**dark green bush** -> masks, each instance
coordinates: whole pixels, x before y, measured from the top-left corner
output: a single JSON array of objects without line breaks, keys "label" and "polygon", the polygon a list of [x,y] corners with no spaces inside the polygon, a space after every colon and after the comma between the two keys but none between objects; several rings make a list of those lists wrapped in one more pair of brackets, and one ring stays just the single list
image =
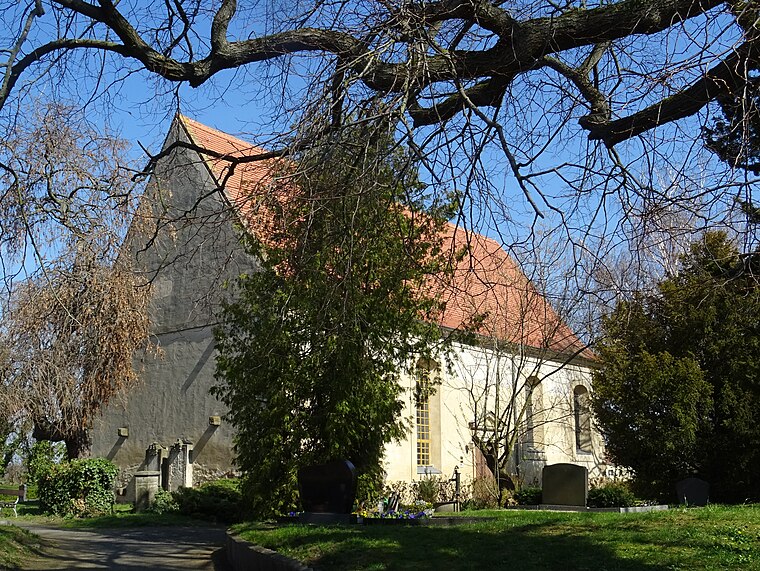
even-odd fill
[{"label": "dark green bush", "polygon": [[357,509],[373,509],[383,497],[383,480],[382,476],[374,473],[366,473],[358,476],[357,480],[356,499],[355,501]]},{"label": "dark green bush", "polygon": [[64,454],[64,447],[59,443],[53,443],[49,441],[38,441],[33,444],[25,461],[27,476],[27,482],[32,485],[36,485],[38,478],[53,466],[61,462]]},{"label": "dark green bush", "polygon": [[179,512],[185,515],[215,521],[230,523],[240,521],[244,512],[242,508],[243,504],[239,479],[223,479],[203,484],[197,488],[181,488],[173,493],[173,497],[179,508]]},{"label": "dark green bush", "polygon": [[175,513],[179,511],[179,507],[172,493],[162,489],[159,489],[156,494],[153,503],[148,507],[147,511],[151,513],[160,514]]},{"label": "dark green bush", "polygon": [[37,475],[38,490],[37,491],[41,509],[45,513],[69,517],[89,517],[110,512],[114,502],[113,484],[118,471],[117,467],[110,461],[102,458],[69,461],[59,464],[50,464],[42,468]]},{"label": "dark green bush", "polygon": [[590,489],[588,493],[587,503],[588,507],[602,508],[617,507],[629,507],[635,504],[636,498],[627,485],[619,482],[609,482]]},{"label": "dark green bush", "polygon": [[542,503],[542,488],[537,486],[524,486],[517,490],[513,494],[513,498],[520,505],[538,505]]}]

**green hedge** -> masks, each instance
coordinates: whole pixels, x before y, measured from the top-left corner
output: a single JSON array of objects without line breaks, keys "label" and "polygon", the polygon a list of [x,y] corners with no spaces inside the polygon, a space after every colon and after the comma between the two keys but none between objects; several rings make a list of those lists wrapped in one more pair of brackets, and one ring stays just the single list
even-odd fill
[{"label": "green hedge", "polygon": [[542,488],[537,486],[524,486],[513,493],[513,497],[519,505],[538,505],[542,503]]},{"label": "green hedge", "polygon": [[172,494],[180,513],[193,517],[228,523],[233,523],[241,520],[243,503],[239,479],[224,479],[206,483],[196,488],[181,488]]},{"label": "green hedge", "polygon": [[45,513],[68,517],[89,517],[110,512],[114,502],[113,486],[118,470],[114,464],[105,458],[75,460],[46,466],[37,475],[38,489],[37,491],[41,509]]},{"label": "green hedge", "polygon": [[626,484],[617,482],[609,482],[588,490],[587,503],[588,507],[598,508],[627,507],[633,506],[636,502],[636,498]]}]

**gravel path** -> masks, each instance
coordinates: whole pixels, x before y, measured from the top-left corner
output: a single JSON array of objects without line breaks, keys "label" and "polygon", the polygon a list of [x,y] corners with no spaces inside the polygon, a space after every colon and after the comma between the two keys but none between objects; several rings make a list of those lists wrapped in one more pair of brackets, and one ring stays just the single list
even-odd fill
[{"label": "gravel path", "polygon": [[230,571],[222,548],[225,540],[225,529],[220,527],[150,527],[107,529],[65,529],[24,525],[28,530],[43,538],[45,556],[23,563],[22,570],[108,569],[119,570],[201,570]]}]

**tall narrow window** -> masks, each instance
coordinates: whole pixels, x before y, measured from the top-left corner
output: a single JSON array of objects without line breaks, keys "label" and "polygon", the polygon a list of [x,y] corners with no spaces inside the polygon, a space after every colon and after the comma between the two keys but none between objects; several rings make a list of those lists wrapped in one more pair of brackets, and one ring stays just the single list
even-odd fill
[{"label": "tall narrow window", "polygon": [[416,414],[417,436],[417,466],[431,466],[431,438],[430,415],[430,393],[431,389],[429,368],[420,366],[418,369],[416,384]]},{"label": "tall narrow window", "polygon": [[574,409],[575,431],[576,451],[584,453],[588,453],[592,452],[591,437],[591,425],[589,395],[588,390],[584,387],[579,385],[575,387],[573,392],[574,396]]},{"label": "tall narrow window", "polygon": [[525,443],[531,448],[535,447],[536,436],[535,431],[536,423],[536,411],[541,408],[536,406],[539,394],[537,394],[539,381],[537,377],[532,377],[527,380],[525,387],[526,388],[525,419],[525,424],[526,428],[525,437]]}]

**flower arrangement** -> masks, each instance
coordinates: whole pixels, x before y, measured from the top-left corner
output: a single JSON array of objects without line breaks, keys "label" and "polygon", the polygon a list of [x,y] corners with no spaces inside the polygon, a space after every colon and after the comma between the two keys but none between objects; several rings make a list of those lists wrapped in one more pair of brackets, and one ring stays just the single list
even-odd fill
[{"label": "flower arrangement", "polygon": [[413,505],[400,506],[397,510],[390,510],[381,512],[377,510],[373,511],[365,509],[358,510],[356,513],[357,519],[373,519],[396,520],[416,520],[433,516],[434,509],[431,504],[418,499]]}]

